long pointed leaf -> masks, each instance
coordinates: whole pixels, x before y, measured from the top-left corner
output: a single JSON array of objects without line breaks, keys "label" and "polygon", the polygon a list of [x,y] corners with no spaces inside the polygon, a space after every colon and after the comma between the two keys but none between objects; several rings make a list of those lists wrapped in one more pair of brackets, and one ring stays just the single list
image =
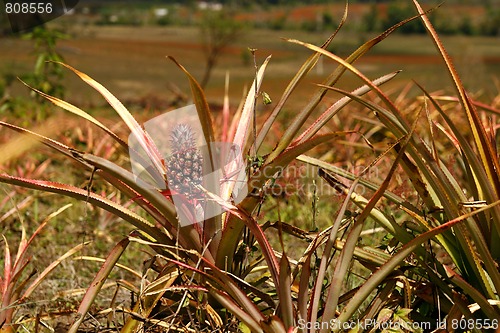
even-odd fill
[{"label": "long pointed leaf", "polygon": [[[295,146],[284,152],[274,160],[268,164],[263,166],[263,168],[269,168],[264,172],[255,176],[250,180],[249,184],[258,189],[262,188],[268,179],[270,175],[282,170],[298,156],[313,148],[338,136],[337,132],[332,134],[320,135],[310,140]],[[232,262],[236,246],[239,240],[239,236],[243,230],[243,226],[239,220],[230,218],[226,224],[223,231],[221,240],[216,259],[217,267],[224,267],[225,261]],[[252,212],[258,203],[257,197],[246,197],[238,206],[245,212]]]},{"label": "long pointed leaf", "polygon": [[[279,266],[276,257],[267,237],[265,236],[263,231],[259,224],[248,214],[243,210],[226,201],[214,194],[207,192],[206,194],[229,212],[238,218],[239,221],[244,223],[253,235],[258,243],[265,258],[276,288],[278,288],[280,282],[279,277]],[[234,253],[228,253],[228,256],[224,257],[225,262],[232,262]],[[221,253],[219,248],[218,256]],[[231,230],[232,233],[235,230]]]},{"label": "long pointed leaf", "polygon": [[340,227],[352,193],[353,193],[358,182],[357,178],[352,184],[337,214],[337,216],[329,234],[325,247],[323,251],[315,282],[313,287],[308,314],[308,320],[311,322],[316,322],[317,318],[324,277],[326,273],[327,265],[330,259],[332,249]]},{"label": "long pointed leaf", "polygon": [[[167,56],[168,60],[169,59],[188,77],[191,89],[198,115],[199,119],[201,123],[205,138],[205,142],[206,142],[208,146],[210,159],[213,156],[211,147],[211,143],[215,141],[213,126],[210,109],[204,93],[201,87],[197,81],[175,58],[171,56]],[[214,165],[211,160],[212,170]]]},{"label": "long pointed leaf", "polygon": [[[425,94],[430,100],[446,122],[460,144],[460,148],[465,155],[472,169],[477,182],[476,186],[480,187],[481,191],[487,200],[491,202],[495,200],[495,196],[494,191],[489,182],[485,171],[482,167],[478,157],[473,150],[468,141],[445,112],[441,108],[433,98],[421,87],[420,87]],[[474,240],[478,252],[482,259],[496,290],[500,290],[500,274],[497,269],[495,261],[490,250],[487,246],[487,242],[484,238],[492,235],[483,235],[478,226],[474,223],[468,223],[470,237]],[[495,224],[500,227],[500,207],[496,206],[491,209],[495,212],[491,216]],[[490,281],[483,279],[486,284]],[[493,287],[488,289],[492,291]],[[482,267],[477,268],[482,270]]]},{"label": "long pointed leaf", "polygon": [[[403,248],[393,255],[379,270],[375,271],[352,298],[343,310],[337,320],[340,322],[347,322],[360,306],[361,304],[368,296],[388,275],[392,273],[397,266],[409,255],[418,248],[421,244],[459,223],[474,215],[492,208],[494,206],[500,204],[500,200],[484,207],[478,209],[473,212],[458,217],[418,236],[407,244],[403,246]],[[496,315],[492,318],[500,318],[500,315]],[[334,332],[338,332],[338,330],[334,330]]]},{"label": "long pointed leaf", "polygon": [[162,162],[162,158],[154,143],[151,139],[121,102],[103,86],[86,74],[81,72],[70,66],[60,62],[57,63],[71,70],[85,82],[92,87],[102,95],[119,115],[131,131],[137,140],[140,146],[142,147],[153,164],[157,172],[164,176],[166,172]]},{"label": "long pointed leaf", "polygon": [[293,328],[294,322],[294,307],[292,302],[291,287],[292,286],[291,273],[290,265],[287,257],[284,252],[280,261],[280,288],[278,288],[279,303],[279,307],[281,311],[281,317],[284,323],[287,330]]},{"label": "long pointed leaf", "polygon": [[1,290],[2,294],[1,293],[2,298],[0,304],[0,309],[3,309],[0,312],[0,327],[5,324],[8,325],[11,323],[14,309],[11,305],[12,300],[11,297],[11,291],[13,288],[11,281],[12,273],[12,260],[10,252],[9,244],[5,236],[2,233],[2,237],[5,245],[4,256],[4,265],[3,278],[0,282],[2,282]]},{"label": "long pointed leaf", "polygon": [[207,264],[207,266],[211,268],[211,274],[208,274],[206,270],[201,270],[196,267],[189,265],[179,261],[168,258],[164,258],[179,267],[186,269],[199,274],[218,285],[219,289],[230,295],[237,304],[252,318],[259,322],[265,319],[263,315],[252,301],[231,278],[223,271],[218,268],[211,262],[202,257],[200,257],[203,262]]},{"label": "long pointed leaf", "polygon": [[29,88],[48,100],[57,106],[61,107],[61,108],[81,117],[87,120],[102,129],[123,147],[128,150],[128,145],[119,137],[112,131],[102,123],[86,112],[75,106],[67,102],[53,96],[47,94],[37,89],[30,86],[26,82],[20,81]]},{"label": "long pointed leaf", "polygon": [[119,204],[116,203],[106,198],[79,188],[65,184],[47,181],[27,179],[19,177],[15,177],[3,174],[0,174],[0,182],[3,182],[19,186],[60,194],[94,204],[124,219],[160,242],[168,242],[167,236],[161,231],[145,219]]},{"label": "long pointed leaf", "polygon": [[[16,266],[21,265],[26,261],[25,258],[27,254],[27,250],[30,245],[34,240],[40,233],[50,220],[58,215],[68,208],[72,206],[72,204],[67,204],[56,211],[48,215],[37,228],[33,233],[30,238],[30,239],[26,241],[22,241],[18,248],[18,252],[16,258],[16,262],[14,266],[14,271],[19,273],[23,271]],[[23,226],[23,239],[25,239],[25,231]]]},{"label": "long pointed leaf", "polygon": [[[409,141],[409,136],[405,141],[402,149],[400,150],[385,179],[357,218],[355,223],[348,235],[345,245],[336,264],[332,280],[332,283],[328,291],[328,294],[325,305],[325,311],[321,320],[328,321],[334,318],[341,291],[337,286],[341,283],[349,268],[351,263],[353,254],[365,221],[371,213],[377,202],[381,199],[391,180],[404,154],[405,148]],[[327,330],[321,330],[321,332],[325,332]]]},{"label": "long pointed leaf", "polygon": [[[268,56],[260,68],[249,92],[246,99],[235,135],[232,142],[235,145],[241,149],[243,154],[250,137],[254,108],[255,98],[260,88],[267,65],[270,59]],[[235,184],[235,182],[225,182],[222,184],[221,197],[225,200],[229,200],[230,197]],[[229,168],[226,172],[228,174],[232,174],[237,171],[238,164],[233,163],[234,168]],[[239,170],[239,173],[244,174],[241,176],[237,176],[236,179],[242,179],[246,170]]]},{"label": "long pointed leaf", "polygon": [[430,21],[418,2],[417,0],[412,0],[419,13],[424,24],[447,67],[453,82],[461,104],[466,114],[471,131],[480,156],[490,180],[495,187],[498,198],[500,195],[500,180],[498,174],[498,170],[500,170],[500,163],[489,140],[481,123],[481,121],[471,101],[466,93],[460,78],[453,65],[451,58],[448,54]]},{"label": "long pointed leaf", "polygon": [[[30,140],[26,140],[26,137],[23,137],[16,140],[13,140],[6,144],[0,146],[2,153],[0,156],[0,165],[15,157],[18,156],[29,149],[32,149],[36,144]],[[0,125],[11,129],[17,132],[22,134],[26,134],[29,138],[43,143],[59,151],[64,154],[69,155],[69,148],[61,143],[36,133],[15,125],[2,121],[0,121]],[[53,127],[50,122],[42,125],[38,129],[44,129],[48,127]]]},{"label": "long pointed leaf", "polygon": [[71,249],[54,261],[46,268],[44,270],[32,283],[26,290],[22,295],[21,300],[29,297],[32,293],[43,281],[47,276],[50,273],[63,261],[76,253],[82,249],[91,242],[85,242],[80,244],[79,244]]},{"label": "long pointed leaf", "polygon": [[86,315],[90,309],[91,306],[112,270],[130,242],[128,237],[120,241],[112,250],[108,256],[105,263],[101,267],[99,271],[94,278],[83,298],[76,315],[76,319],[73,323],[68,332],[69,333],[76,333],[79,327],[84,320]]},{"label": "long pointed leaf", "polygon": [[[278,101],[271,114],[266,120],[261,129],[258,135],[256,144],[257,150],[260,148],[272,125],[282,110],[284,105],[298,85],[313,68],[317,63],[321,55],[319,53],[315,53],[308,58],[302,65],[288,85],[279,101]],[[322,48],[326,49],[344,24],[347,18],[348,8],[348,4],[346,1],[346,4],[343,16],[335,32],[323,43]]]},{"label": "long pointed leaf", "polygon": [[[352,101],[347,95],[339,100],[330,107],[324,112],[320,116],[311,126],[307,129],[297,138],[296,142],[302,142],[309,139],[315,135],[335,114]],[[374,85],[379,86],[389,81],[397,75],[401,71],[397,71],[392,73],[388,74],[374,80],[373,83]],[[372,89],[367,85],[363,85],[352,92],[353,95],[361,96],[367,93]]]},{"label": "long pointed leaf", "polygon": [[211,287],[209,290],[211,295],[223,306],[230,311],[249,328],[250,328],[252,332],[258,333],[262,333],[263,331],[258,322],[254,318],[249,315],[228,297],[228,295],[216,288]]},{"label": "long pointed leaf", "polygon": [[[369,51],[374,46],[386,38],[399,27],[419,17],[415,16],[405,20],[391,27],[379,35],[362,45],[344,60],[337,57],[340,61],[341,66],[338,66],[334,72],[322,83],[327,86],[332,86],[337,82],[347,69],[352,70],[352,64]],[[289,146],[295,136],[319,103],[325,95],[327,90],[321,87],[315,94],[308,104],[292,122],[283,135],[274,151],[269,155],[268,159],[271,160],[273,159]],[[330,57],[331,53],[320,47],[288,39],[288,41],[303,45],[305,45],[316,52]],[[378,88],[373,86],[368,79],[368,84],[376,91],[381,93]],[[313,48],[308,46],[313,46]]]}]

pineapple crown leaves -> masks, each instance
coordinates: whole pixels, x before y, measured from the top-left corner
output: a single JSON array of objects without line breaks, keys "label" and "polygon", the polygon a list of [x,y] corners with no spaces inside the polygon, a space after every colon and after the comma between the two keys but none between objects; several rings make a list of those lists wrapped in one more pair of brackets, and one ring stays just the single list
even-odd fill
[{"label": "pineapple crown leaves", "polygon": [[190,149],[194,149],[196,146],[196,141],[194,137],[194,133],[191,126],[187,124],[182,124],[182,123],[175,126],[172,131],[170,135],[170,141],[173,154],[174,153],[182,152]]}]

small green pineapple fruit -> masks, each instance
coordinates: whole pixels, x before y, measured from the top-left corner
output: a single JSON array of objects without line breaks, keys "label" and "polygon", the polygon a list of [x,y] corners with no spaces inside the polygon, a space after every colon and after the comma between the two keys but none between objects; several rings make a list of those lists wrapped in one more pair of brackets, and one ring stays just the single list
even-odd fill
[{"label": "small green pineapple fruit", "polygon": [[167,175],[170,189],[185,196],[189,199],[201,198],[203,193],[194,185],[201,185],[203,176],[203,156],[196,146],[196,142],[192,128],[186,124],[178,124],[173,129],[170,135],[170,141],[172,153],[167,160]]}]

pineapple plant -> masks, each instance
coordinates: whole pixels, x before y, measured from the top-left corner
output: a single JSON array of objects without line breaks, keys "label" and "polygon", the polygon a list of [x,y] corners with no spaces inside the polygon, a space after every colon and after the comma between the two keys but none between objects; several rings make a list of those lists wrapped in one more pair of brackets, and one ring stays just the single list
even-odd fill
[{"label": "pineapple plant", "polygon": [[196,146],[195,134],[191,126],[186,124],[181,123],[174,127],[170,135],[171,153],[166,162],[167,170],[167,175],[170,189],[173,194],[179,194],[184,196],[189,200],[201,199],[203,192],[197,186],[202,186],[203,170],[203,157],[200,151]]},{"label": "pineapple plant", "polygon": [[[497,328],[500,315],[497,305],[500,276],[497,263],[500,249],[495,243],[500,229],[498,158],[494,140],[482,123],[482,115],[474,107],[482,105],[468,97],[443,46],[418,2],[413,0],[419,15],[398,24],[363,45],[344,60],[326,50],[334,35],[321,47],[288,39],[314,51],[294,77],[256,138],[250,135],[256,99],[268,60],[257,70],[254,85],[230,130],[222,129],[232,146],[254,147],[257,154],[289,96],[322,55],[342,65],[327,78],[307,105],[297,113],[290,125],[268,154],[249,161],[257,172],[251,173],[244,184],[262,190],[263,196],[246,195],[238,205],[230,202],[233,189],[225,180],[211,202],[229,211],[209,220],[206,207],[209,200],[196,204],[208,181],[202,182],[203,157],[214,157],[196,147],[195,132],[186,123],[174,126],[169,136],[171,152],[164,164],[155,143],[119,101],[101,85],[86,75],[66,65],[105,97],[126,123],[155,168],[162,176],[166,173],[172,194],[189,200],[190,205],[178,205],[161,195],[162,186],[152,189],[120,166],[93,154],[80,152],[39,134],[2,121],[1,125],[28,135],[74,160],[133,198],[149,219],[105,196],[72,185],[0,174],[0,182],[66,195],[104,208],[137,228],[113,248],[84,295],[69,332],[76,333],[89,315],[92,304],[122,254],[131,242],[147,244],[156,252],[141,277],[141,286],[133,291],[137,296],[132,309],[116,308],[114,300],[111,309],[131,313],[120,332],[138,332],[148,330],[232,331],[257,332],[333,332],[362,330],[365,322],[379,327],[388,324],[409,331],[419,331],[443,316],[447,326],[476,320],[483,328],[467,327],[475,332]],[[420,114],[409,121],[404,110],[378,87],[396,76],[394,72],[372,81],[351,64],[404,23],[417,18],[422,19],[451,74],[458,96],[445,100],[460,102],[468,127],[456,125],[437,99],[421,88],[432,109],[425,104],[418,109],[428,112],[429,129],[435,124],[452,142],[443,146],[419,126]],[[278,209],[278,245],[273,247],[259,213],[264,196],[272,194],[267,185],[295,159],[319,168],[321,177],[337,190],[339,176],[352,182],[349,188],[343,188],[339,207],[332,217],[331,226],[315,235],[283,221]],[[371,181],[364,172],[357,174],[305,154],[318,145],[353,131],[315,135],[352,100],[371,110],[369,116],[359,118],[382,129],[393,145],[369,164],[368,170],[394,149],[397,155],[382,183]],[[173,60],[188,76],[206,142],[214,143],[210,109],[201,87],[187,71]],[[362,233],[373,221],[390,236],[395,248],[390,251],[362,243]],[[70,104],[39,92],[54,103],[93,122],[127,148],[127,143],[90,115]],[[391,191],[390,184],[394,177],[405,176],[413,185],[416,195],[406,199]],[[333,87],[348,68],[366,84],[351,92]],[[326,93],[326,88],[346,95],[314,119],[309,119]],[[444,248],[455,265],[455,270],[437,261],[424,245],[432,241]],[[459,177],[443,162],[440,152],[452,145],[460,161]],[[306,251],[288,259],[296,242],[284,243],[283,232],[308,242]],[[183,217],[199,207],[202,225],[182,223]],[[256,260],[249,265],[239,249],[257,248]],[[355,262],[364,267],[358,281],[351,281]],[[441,127],[431,114],[430,110],[438,112],[444,121]],[[411,228],[399,223],[399,217],[417,224]],[[359,193],[358,184],[370,190],[367,197]],[[371,89],[376,97],[362,98]],[[301,129],[309,120],[312,124],[301,134]],[[230,165],[228,175],[239,169]]]}]

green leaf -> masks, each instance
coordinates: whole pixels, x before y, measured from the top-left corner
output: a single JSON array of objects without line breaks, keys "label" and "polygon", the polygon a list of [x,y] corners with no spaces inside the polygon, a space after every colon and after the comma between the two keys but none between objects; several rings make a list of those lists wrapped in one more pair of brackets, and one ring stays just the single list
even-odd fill
[{"label": "green leaf", "polygon": [[[284,170],[286,166],[298,156],[311,149],[338,136],[338,133],[331,133],[333,134],[319,135],[314,138],[291,148],[284,152],[275,159],[267,164],[262,166],[266,171],[256,175],[250,179],[249,183],[256,189],[262,188],[267,180],[269,180],[276,172]],[[244,226],[241,221],[235,218],[229,218],[224,228],[217,254],[216,260],[218,267],[225,267],[225,262],[232,262],[236,247],[239,241],[239,237]],[[238,206],[242,212],[251,212],[257,206],[258,200],[254,197],[246,197]]]},{"label": "green leaf", "polygon": [[[249,140],[251,131],[252,121],[255,109],[255,98],[257,93],[260,88],[267,65],[270,60],[269,56],[264,62],[257,73],[256,77],[246,98],[236,131],[234,138],[232,138],[232,143],[241,149],[243,154]],[[224,182],[221,187],[221,197],[225,200],[229,200],[233,189],[236,183],[231,181],[229,182]],[[244,173],[246,170],[237,170],[238,164],[233,162],[232,167],[225,171],[230,175],[235,172]],[[239,175],[236,179],[240,179]]]},{"label": "green leaf", "polygon": [[[455,69],[451,59],[430,21],[418,2],[419,1],[413,0],[414,4],[418,11],[424,24],[441,56],[446,65],[455,87],[456,91],[459,96],[459,100],[466,114],[469,126],[473,135],[474,140],[485,169],[492,184],[496,190],[497,197],[500,197],[500,179],[498,173],[500,169],[500,163],[496,155],[495,150],[488,138],[479,116],[467,94],[459,76]],[[495,231],[500,232],[500,230]]]},{"label": "green leaf", "polygon": [[281,317],[287,330],[293,327],[294,321],[294,306],[292,302],[291,288],[292,286],[291,271],[288,259],[285,253],[283,251],[282,257],[280,261],[280,288],[278,288],[278,295],[280,304],[279,307],[281,311]]},{"label": "green leaf", "polygon": [[[500,200],[484,207],[480,208],[473,212],[462,215],[420,235],[405,245],[397,252],[378,270],[371,275],[359,289],[346,305],[337,319],[342,322],[349,320],[369,295],[389,274],[393,273],[394,269],[411,253],[417,249],[421,244],[470,217],[492,208],[496,205],[500,204]],[[499,314],[495,314],[492,318],[499,318]],[[338,330],[333,331],[337,332]]]}]

